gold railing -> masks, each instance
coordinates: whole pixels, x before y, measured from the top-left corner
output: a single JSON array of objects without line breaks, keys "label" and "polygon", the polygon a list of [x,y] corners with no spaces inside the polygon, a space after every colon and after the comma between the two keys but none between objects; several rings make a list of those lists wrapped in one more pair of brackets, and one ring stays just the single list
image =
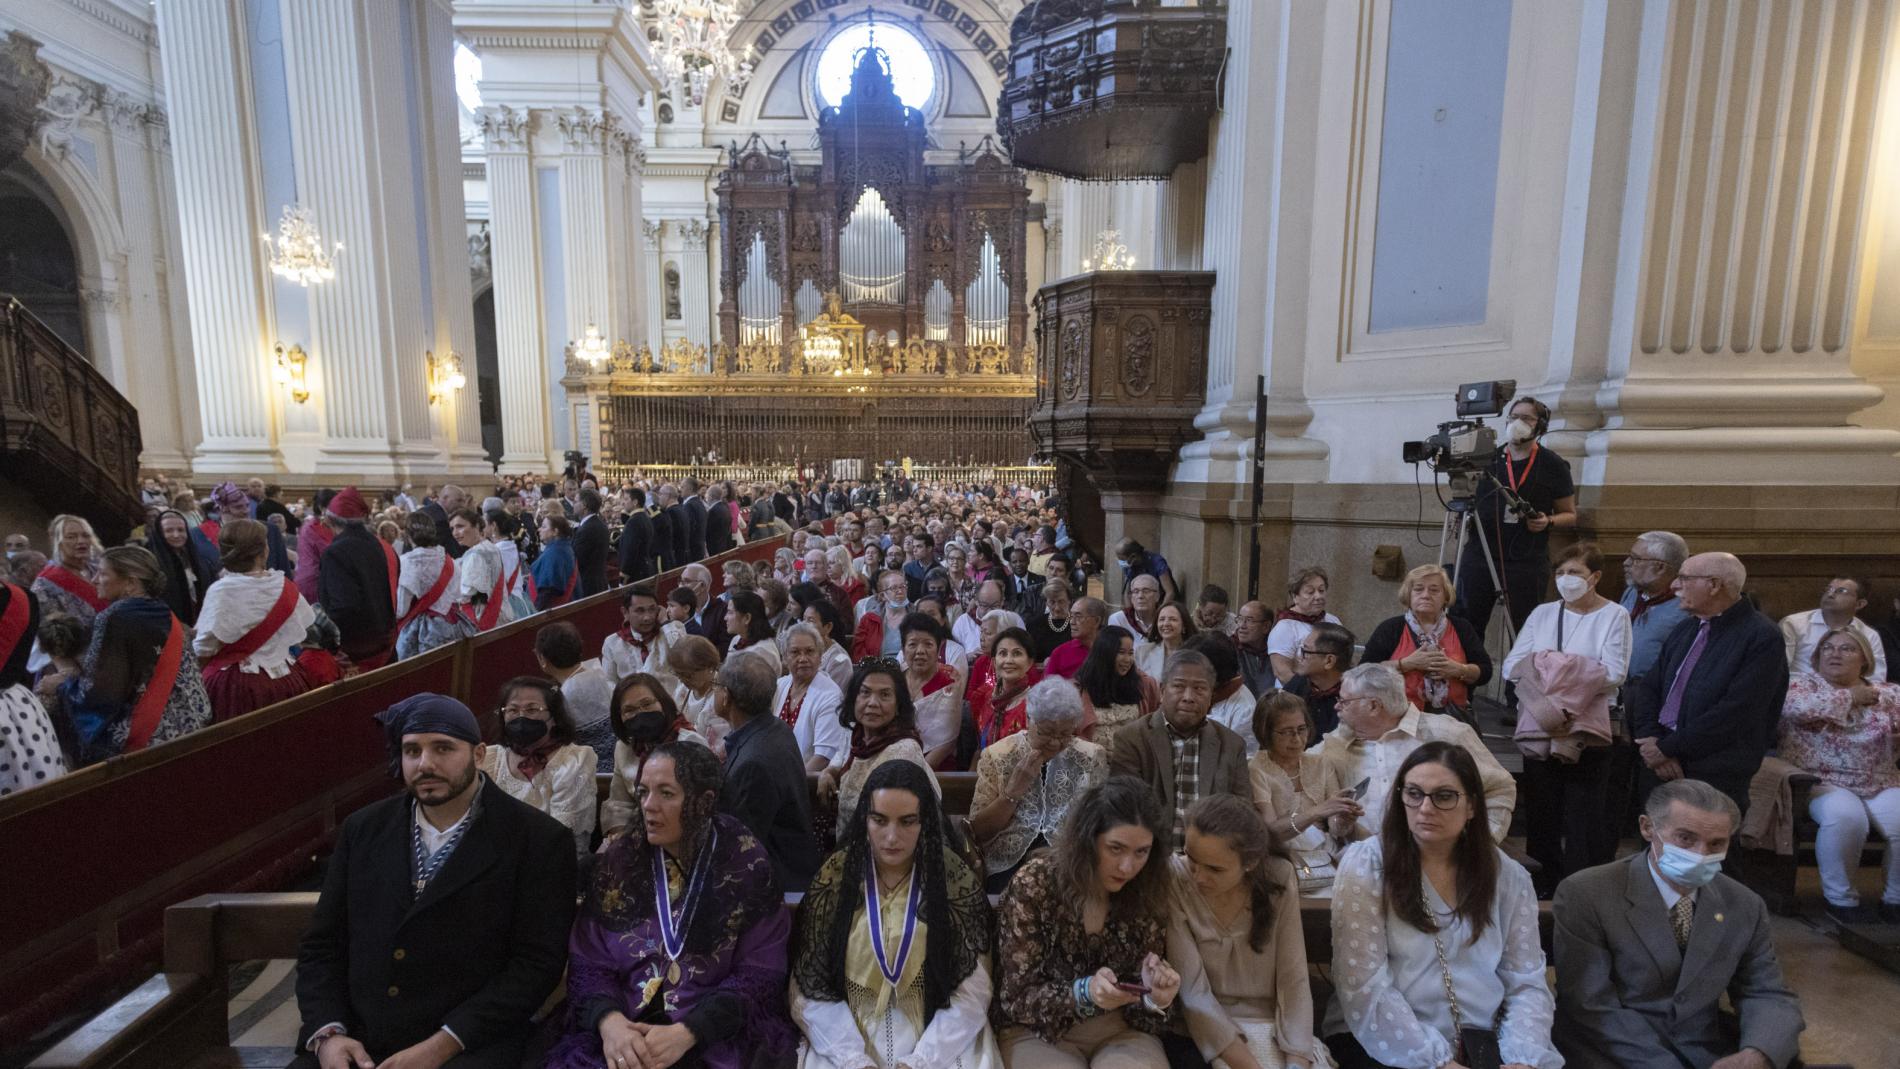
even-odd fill
[{"label": "gold railing", "polygon": [[1035,389],[1035,345],[1013,350],[999,343],[954,347],[941,342],[916,340],[892,345],[876,337],[861,349],[853,352],[842,367],[823,369],[808,365],[797,343],[766,342],[708,346],[675,339],[656,352],[648,346],[619,341],[605,360],[594,362],[568,355],[563,385],[572,392],[613,393],[750,393],[765,388],[782,393],[788,386],[804,393],[849,395],[894,393],[912,395],[943,391],[990,396],[1032,396]]},{"label": "gold railing", "polygon": [[[590,465],[609,487],[642,478],[651,484],[666,482],[677,483],[688,475],[697,478],[701,483],[730,481],[741,486],[764,483],[780,486],[789,481],[802,482],[803,474],[791,465],[704,464],[636,464],[602,461]],[[915,482],[934,487],[994,484],[1001,487],[1017,486],[1043,490],[1054,487],[1056,469],[1052,466],[911,465],[907,472]]]}]

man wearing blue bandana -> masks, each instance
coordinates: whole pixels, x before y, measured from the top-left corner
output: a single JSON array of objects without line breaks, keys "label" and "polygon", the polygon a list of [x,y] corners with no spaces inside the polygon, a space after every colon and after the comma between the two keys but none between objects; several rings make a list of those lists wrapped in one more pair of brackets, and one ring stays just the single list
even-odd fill
[{"label": "man wearing blue bandana", "polygon": [[[1804,1023],[1797,998],[1787,987],[1777,962],[1763,902],[1756,894],[1719,871],[1739,829],[1741,810],[1726,793],[1700,780],[1679,778],[1662,783],[1651,792],[1639,823],[1647,849],[1631,857],[1575,873],[1558,886],[1553,905],[1557,1008],[1553,1038],[1569,1069],[1785,1069],[1796,1054]],[[1733,1012],[1719,1004],[1726,992]]]},{"label": "man wearing blue bandana", "polygon": [[354,813],[341,828],[312,923],[299,950],[297,995],[301,1016],[299,1069],[370,1069],[374,1066],[467,1069],[520,1066],[532,1016],[562,977],[575,896],[576,862],[571,834],[558,821],[506,795],[478,771],[484,750],[477,721],[468,708],[450,697],[419,693],[379,714],[407,791]]}]

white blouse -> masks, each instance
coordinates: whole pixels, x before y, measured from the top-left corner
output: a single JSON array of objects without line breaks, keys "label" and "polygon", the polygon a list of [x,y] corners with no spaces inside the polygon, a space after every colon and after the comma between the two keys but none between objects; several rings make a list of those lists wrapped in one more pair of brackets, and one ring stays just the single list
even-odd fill
[{"label": "white blouse", "polygon": [[666,660],[672,648],[685,637],[684,624],[668,620],[659,630],[645,648],[644,654],[621,636],[618,631],[608,635],[603,641],[599,662],[603,670],[616,684],[632,675],[643,672],[652,674],[670,689],[677,687],[678,681],[669,668]]},{"label": "white blouse", "polygon": [[[1539,604],[1527,619],[1501,669],[1504,678],[1511,679],[1517,666],[1532,654],[1541,651],[1558,651],[1591,657],[1605,665],[1608,686],[1614,691],[1626,678],[1632,647],[1632,628],[1628,611],[1618,603],[1609,601],[1590,613],[1582,614],[1566,609],[1562,600]],[[1563,631],[1562,646],[1558,641],[1558,624],[1560,611]]]},{"label": "white blouse", "polygon": [[821,661],[821,671],[829,677],[838,687],[841,693],[847,690],[854,668],[849,652],[834,641],[827,646]]},{"label": "white blouse", "polygon": [[[398,618],[408,613],[414,603],[429,592],[450,559],[442,547],[416,547],[403,554],[400,561],[396,611]],[[425,610],[438,615],[446,615],[456,604],[458,593],[452,580]]]},{"label": "white blouse", "polygon": [[[1276,654],[1298,663],[1299,659],[1299,646],[1316,626],[1300,620],[1284,619],[1276,622],[1268,634],[1267,650],[1270,655]],[[1336,625],[1340,623],[1339,618],[1330,612],[1322,616],[1322,622]]]},{"label": "white blouse", "polygon": [[1134,656],[1137,669],[1157,682],[1163,678],[1166,659],[1174,652],[1178,652],[1179,646],[1171,652],[1162,641],[1137,640]]},{"label": "white blouse", "polygon": [[1545,981],[1546,961],[1539,939],[1537,898],[1527,871],[1499,852],[1498,885],[1485,931],[1473,942],[1469,924],[1452,911],[1422,876],[1425,906],[1441,928],[1436,935],[1419,930],[1384,908],[1381,842],[1376,836],[1351,845],[1341,858],[1332,901],[1333,971],[1336,989],[1326,1016],[1325,1035],[1349,1030],[1374,1060],[1398,1069],[1436,1069],[1452,1059],[1455,1031],[1435,940],[1442,940],[1464,1026],[1495,1026],[1504,1063],[1559,1069],[1564,1062],[1550,1041],[1555,1002]]},{"label": "white blouse", "polygon": [[[843,693],[830,678],[821,671],[815,675],[802,698],[795,724],[791,725],[802,757],[808,761],[814,756],[822,756],[830,765],[841,765],[849,758],[850,736],[839,720],[839,712],[843,699]],[[790,674],[779,677],[771,708],[773,717],[780,716],[793,683]]]},{"label": "white blouse", "polygon": [[709,748],[724,760],[724,738],[730,731],[730,725],[714,712],[715,690],[710,686],[703,695],[696,695],[682,682],[674,692],[675,701],[681,715],[696,732],[705,739]]},{"label": "white blouse", "polygon": [[[487,598],[493,595],[497,586],[504,578],[502,557],[498,548],[492,543],[483,542],[469,548],[456,563],[455,588],[455,602],[472,605],[472,599],[478,595]],[[513,617],[506,605],[508,592],[504,589],[502,593],[502,604],[495,626],[512,621]]]},{"label": "white blouse", "polygon": [[[226,572],[208,588],[196,625],[192,644],[193,653],[202,661],[215,654],[218,649],[238,641],[264,620],[284,590],[284,574],[269,569],[261,575]],[[263,673],[274,679],[286,676],[292,665],[291,648],[302,643],[317,614],[299,593],[292,614],[263,644],[238,665],[243,672]]]},{"label": "white blouse", "polygon": [[586,857],[596,822],[596,752],[591,748],[574,742],[554,750],[544,767],[531,779],[522,778],[515,767],[514,755],[504,746],[496,745],[486,748],[481,770],[499,787],[511,796],[558,820],[574,834],[578,857]]}]

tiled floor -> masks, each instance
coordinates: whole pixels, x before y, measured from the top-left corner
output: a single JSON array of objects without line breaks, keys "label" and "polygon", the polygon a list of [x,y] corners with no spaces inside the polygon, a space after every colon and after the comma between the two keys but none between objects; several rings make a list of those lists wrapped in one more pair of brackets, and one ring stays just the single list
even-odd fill
[{"label": "tiled floor", "polygon": [[[1816,919],[1778,918],[1773,921],[1774,939],[1789,982],[1800,996],[1808,1025],[1801,1044],[1804,1061],[1851,1064],[1858,1069],[1900,1069],[1900,977],[1842,949],[1832,936],[1827,922]],[[231,1004],[233,1042],[243,1055],[246,1065],[284,1066],[290,1059],[298,1027],[292,962],[254,963],[232,979],[238,993]],[[1879,873],[1868,868],[1860,873],[1863,894],[1870,902],[1878,893]],[[1801,890],[1806,901],[1820,902],[1814,870],[1804,870]]]}]

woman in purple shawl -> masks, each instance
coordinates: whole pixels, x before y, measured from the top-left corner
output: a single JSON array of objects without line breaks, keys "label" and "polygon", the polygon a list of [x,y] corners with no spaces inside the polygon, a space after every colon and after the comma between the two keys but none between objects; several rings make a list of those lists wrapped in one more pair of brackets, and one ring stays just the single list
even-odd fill
[{"label": "woman in purple shawl", "polygon": [[548,1069],[640,1069],[645,1066],[732,1069],[779,1064],[792,1050],[794,1031],[786,1007],[790,918],[763,845],[733,817],[714,814],[722,776],[718,760],[703,745],[670,742],[654,749],[640,773],[640,817],[603,851],[571,937],[568,978],[569,1027],[547,1057]]}]

